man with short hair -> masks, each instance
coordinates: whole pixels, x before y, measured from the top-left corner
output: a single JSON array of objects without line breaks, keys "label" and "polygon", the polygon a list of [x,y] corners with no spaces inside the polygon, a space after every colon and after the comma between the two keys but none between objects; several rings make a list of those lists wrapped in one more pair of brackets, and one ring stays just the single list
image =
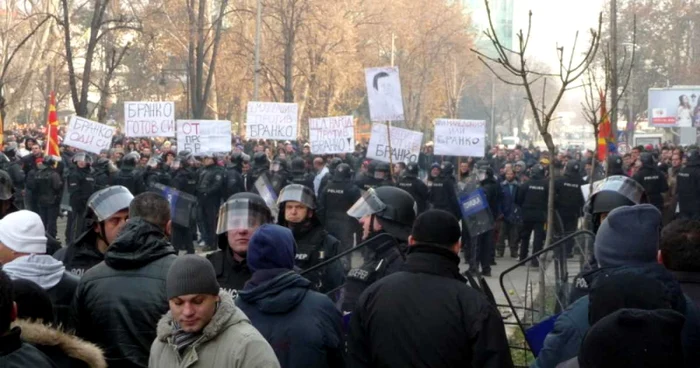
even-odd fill
[{"label": "man with short hair", "polygon": [[313,180],[314,190],[314,194],[318,197],[322,184],[322,179],[329,173],[329,169],[327,168],[324,159],[319,156],[313,159],[313,167],[316,174]]},{"label": "man with short hair", "polygon": [[659,262],[665,266],[674,276],[679,283],[684,293],[694,302],[696,306],[700,307],[700,221],[696,220],[681,219],[673,221],[662,230],[659,251]]},{"label": "man with short hair", "polygon": [[54,363],[44,354],[33,346],[25,342],[21,338],[21,328],[17,327],[11,328],[11,323],[17,319],[18,312],[16,303],[14,301],[14,290],[12,282],[5,272],[0,269],[0,366],[7,368],[23,368],[27,367],[38,368],[51,368],[55,367]]},{"label": "man with short hair", "polygon": [[165,286],[167,271],[176,258],[176,253],[168,240],[171,227],[169,202],[162,195],[151,192],[144,192],[133,199],[129,207],[129,220],[115,241],[110,245],[105,254],[105,261],[87,271],[81,280],[74,301],[75,314],[79,317],[77,324],[77,335],[104,348],[108,364],[121,367],[145,367],[148,362],[150,346],[156,336],[156,323],[168,309]]},{"label": "man with short hair", "polygon": [[[350,334],[348,342],[350,365],[354,367],[404,367],[415,366],[417,362],[426,367],[513,367],[503,323],[497,310],[488,300],[485,295],[468,286],[459,271],[459,256],[461,231],[458,220],[448,212],[441,210],[429,210],[420,215],[415,221],[409,240],[409,252],[405,263],[400,270],[377,281],[367,288],[360,297],[350,323]],[[397,318],[398,310],[406,312]]]},{"label": "man with short hair", "polygon": [[177,367],[183,362],[187,362],[187,366],[207,368],[211,367],[256,368],[280,367],[271,347],[262,335],[252,326],[250,321],[242,311],[237,307],[229,294],[220,290],[213,267],[205,258],[195,255],[183,255],[176,260],[169,269],[166,280],[166,292],[170,310],[158,322],[157,336],[151,347],[148,367],[154,368],[166,368]]}]

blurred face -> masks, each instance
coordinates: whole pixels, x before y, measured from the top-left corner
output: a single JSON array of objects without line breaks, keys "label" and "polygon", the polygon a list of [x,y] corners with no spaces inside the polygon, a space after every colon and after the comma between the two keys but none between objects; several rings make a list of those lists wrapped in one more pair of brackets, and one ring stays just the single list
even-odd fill
[{"label": "blurred face", "polygon": [[169,300],[169,305],[173,320],[179,324],[183,331],[190,333],[200,332],[212,319],[216,311],[216,307],[220,297],[215,295],[199,294],[192,294],[176,297]]},{"label": "blurred face", "polygon": [[305,154],[309,154],[310,152],[310,148],[308,147],[304,147],[302,151]]},{"label": "blurred face", "polygon": [[87,165],[85,161],[78,161],[77,163],[77,167],[83,169],[81,168],[85,168]]},{"label": "blurred face", "polygon": [[682,161],[679,155],[673,155],[671,161],[672,167],[677,168],[681,166]]},{"label": "blurred face", "polygon": [[[367,215],[363,217],[362,216],[359,221],[362,226],[363,232],[362,236],[362,240],[365,240],[369,238],[370,230],[370,226],[372,222],[372,215]],[[373,228],[374,232],[382,230],[382,227],[380,223],[375,218],[373,222]]]},{"label": "blurred face", "polygon": [[468,163],[464,162],[461,162],[459,166],[460,173],[468,173],[469,171],[469,167]]},{"label": "blurred face", "polygon": [[510,182],[510,181],[514,180],[515,175],[513,171],[513,170],[510,169],[505,172],[505,176],[506,180]]},{"label": "blurred face", "polygon": [[682,99],[683,104],[687,104],[689,103],[689,99],[688,96],[684,95],[683,94]]},{"label": "blurred face", "polygon": [[203,160],[203,164],[206,166],[209,166],[214,164],[214,159],[212,157],[208,157]]},{"label": "blurred face", "polygon": [[623,159],[623,163],[628,166],[633,162],[633,158],[630,156],[624,156]]},{"label": "blurred face", "polygon": [[31,151],[34,156],[40,156],[42,152],[41,151],[41,147],[38,145],[34,145],[31,147]]},{"label": "blurred face", "polygon": [[236,254],[243,255],[247,253],[248,246],[250,238],[260,225],[255,226],[250,228],[234,229],[227,231],[227,239],[230,247],[232,251]]},{"label": "blurred face", "polygon": [[313,163],[314,168],[317,172],[318,171],[322,170],[323,166],[323,161],[321,160],[314,160]]},{"label": "blurred face", "polygon": [[431,169],[431,175],[432,177],[436,177],[439,176],[440,172],[440,168],[439,168],[436,167]]},{"label": "blurred face", "polygon": [[640,155],[640,151],[637,149],[633,149],[631,153],[632,157],[636,160],[639,156]]},{"label": "blurred face", "polygon": [[139,161],[140,166],[145,166],[147,163],[149,159],[149,157],[142,156]]},{"label": "blurred face", "polygon": [[303,222],[307,218],[311,218],[312,212],[305,205],[299,202],[293,201],[286,201],[285,204],[285,220],[291,223],[299,223]]},{"label": "blurred face", "polygon": [[[111,217],[104,221],[104,233],[103,235],[109,245],[116,239],[119,233],[122,229],[126,223],[128,219],[128,209],[125,209],[116,213]],[[102,232],[101,228],[97,223],[95,226],[95,232]]]}]

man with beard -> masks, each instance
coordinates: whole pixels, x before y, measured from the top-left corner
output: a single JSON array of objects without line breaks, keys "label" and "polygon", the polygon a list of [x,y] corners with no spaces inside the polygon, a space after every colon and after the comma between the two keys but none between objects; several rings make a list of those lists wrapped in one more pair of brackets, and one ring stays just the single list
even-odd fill
[{"label": "man with beard", "polygon": [[272,214],[265,202],[259,195],[245,192],[234,195],[220,207],[217,228],[219,251],[208,254],[207,259],[213,264],[219,284],[228,292],[233,294],[238,290],[242,289],[246,281],[250,280],[251,272],[247,265],[246,258],[249,239],[260,225],[272,222]]},{"label": "man with beard", "polygon": [[[339,240],[329,234],[321,224],[316,213],[316,198],[311,188],[298,184],[291,184],[282,189],[277,203],[279,208],[278,224],[289,228],[292,232],[297,245],[295,259],[295,265],[304,270],[335,256],[340,252],[341,246]],[[315,290],[326,293],[336,289],[343,283],[343,269],[340,261],[335,261],[333,264],[303,275],[312,282],[312,286]]]}]

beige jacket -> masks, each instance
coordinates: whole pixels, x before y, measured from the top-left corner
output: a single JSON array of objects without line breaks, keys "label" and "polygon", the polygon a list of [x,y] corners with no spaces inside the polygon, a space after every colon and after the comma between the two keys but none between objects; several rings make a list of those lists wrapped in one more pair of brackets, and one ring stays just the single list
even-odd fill
[{"label": "beige jacket", "polygon": [[210,322],[204,329],[201,337],[186,350],[183,357],[179,355],[175,346],[172,342],[173,322],[171,311],[162,317],[157,326],[157,337],[151,348],[149,362],[149,368],[188,368],[192,367],[223,368],[275,368],[280,367],[275,354],[265,338],[253,327],[245,314],[235,305],[231,296],[223,291],[219,293],[220,301],[217,311]]}]

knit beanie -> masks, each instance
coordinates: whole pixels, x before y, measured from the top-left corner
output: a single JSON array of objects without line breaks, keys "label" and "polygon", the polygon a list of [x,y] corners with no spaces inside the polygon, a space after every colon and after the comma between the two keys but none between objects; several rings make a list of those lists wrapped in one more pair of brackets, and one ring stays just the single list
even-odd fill
[{"label": "knit beanie", "polygon": [[661,223],[661,214],[655,206],[648,204],[639,204],[641,205],[619,207],[611,211],[600,226],[596,235],[594,247],[594,253],[598,264],[602,267],[616,267],[624,265],[636,265],[647,264],[656,262],[659,244]]},{"label": "knit beanie", "polygon": [[13,288],[13,300],[17,305],[17,318],[31,320],[42,320],[46,325],[54,322],[53,304],[47,291],[37,284],[31,281],[23,279],[12,280]]},{"label": "knit beanie", "polygon": [[220,287],[216,277],[215,271],[211,263],[204,257],[197,255],[184,255],[178,257],[172,264],[168,272],[166,280],[166,292],[168,300],[184,295],[203,294],[214,295],[218,295]]},{"label": "knit beanie", "polygon": [[0,220],[0,243],[18,253],[42,254],[46,253],[46,246],[47,240],[43,223],[39,215],[34,212],[26,210],[21,210],[9,214]]},{"label": "knit beanie", "polygon": [[636,309],[622,309],[602,319],[588,330],[580,349],[578,359],[581,368],[645,367],[650,368],[681,367],[685,366],[681,333],[685,320],[683,315],[675,311],[667,309],[649,311]]},{"label": "knit beanie", "polygon": [[249,269],[253,272],[258,270],[273,269],[293,269],[295,256],[296,244],[291,230],[285,227],[273,224],[264,224],[258,228],[250,239],[247,255],[247,262]]},{"label": "knit beanie", "polygon": [[444,246],[448,247],[453,245],[461,238],[461,232],[458,220],[450,213],[443,210],[428,210],[417,217],[413,225],[411,234],[413,238],[417,243],[421,243]]}]

